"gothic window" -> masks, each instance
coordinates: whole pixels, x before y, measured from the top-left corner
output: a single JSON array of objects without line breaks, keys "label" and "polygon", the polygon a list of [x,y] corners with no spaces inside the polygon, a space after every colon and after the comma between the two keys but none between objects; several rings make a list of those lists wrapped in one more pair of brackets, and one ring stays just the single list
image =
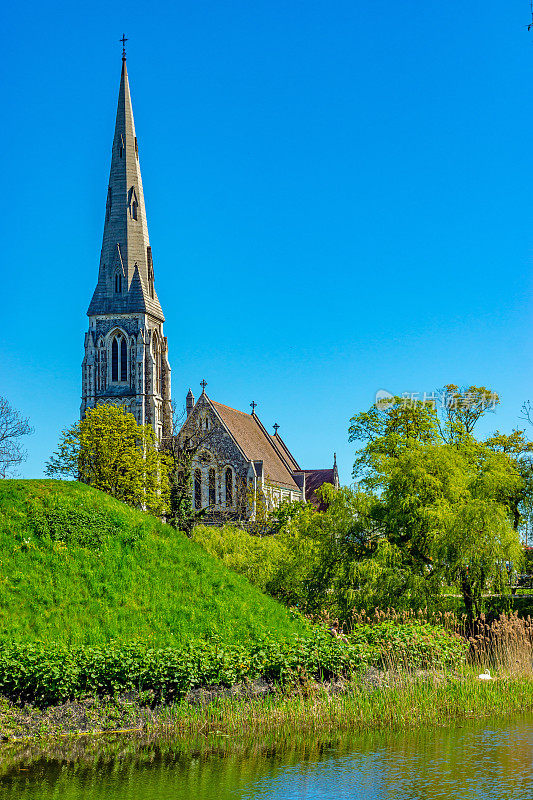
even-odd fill
[{"label": "gothic window", "polygon": [[231,507],[233,504],[233,475],[232,471],[229,466],[225,471],[225,498],[227,507]]},{"label": "gothic window", "polygon": [[200,509],[202,506],[202,479],[201,470],[197,468],[194,474],[194,500],[196,509]]},{"label": "gothic window", "polygon": [[132,338],[130,345],[130,384],[133,388],[135,384],[135,350],[134,341]]},{"label": "gothic window", "polygon": [[132,216],[134,220],[138,220],[138,213],[137,211],[138,207],[138,203],[136,198],[135,195],[132,201]]},{"label": "gothic window", "polygon": [[128,362],[127,347],[127,341],[120,335],[113,337],[111,348],[111,378],[112,382],[127,382],[127,366]]},{"label": "gothic window", "polygon": [[118,342],[117,338],[115,337],[112,342],[112,382],[118,382],[119,357],[118,354],[119,349]]},{"label": "gothic window", "polygon": [[122,275],[118,272],[115,276],[115,293],[121,293],[122,291]]},{"label": "gothic window", "polygon": [[128,362],[127,353],[127,344],[125,339],[121,337],[120,344],[120,378],[121,382],[127,382],[127,360]]},{"label": "gothic window", "polygon": [[216,476],[214,468],[209,468],[209,505],[215,505],[216,501]]},{"label": "gothic window", "polygon": [[108,221],[110,217],[112,204],[112,193],[111,186],[109,186],[108,189],[108,193],[106,207],[106,221]]}]

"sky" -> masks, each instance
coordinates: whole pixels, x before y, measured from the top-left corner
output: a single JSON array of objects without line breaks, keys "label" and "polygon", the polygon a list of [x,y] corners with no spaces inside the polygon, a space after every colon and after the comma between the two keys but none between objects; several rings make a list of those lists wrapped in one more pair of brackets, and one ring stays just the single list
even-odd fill
[{"label": "sky", "polygon": [[336,450],[342,484],[350,484],[355,450],[347,435],[350,417],[371,407],[377,391],[428,394],[447,383],[485,385],[501,394],[501,407],[484,420],[480,433],[517,427],[522,403],[533,396],[533,34],[526,30],[531,17],[528,0],[482,1],[258,0],[103,3],[30,3],[6,5],[0,35],[4,69],[0,134],[2,201],[0,391],[35,427],[21,477],[41,477],[62,430],[78,420],[86,312],[97,279],[121,62],[120,36],[127,34],[128,67],[158,294],[166,317],[173,397],[180,407],[190,386],[197,397],[204,377],[212,399],[247,412],[253,400],[267,429],[275,422],[303,469],[329,467]]}]

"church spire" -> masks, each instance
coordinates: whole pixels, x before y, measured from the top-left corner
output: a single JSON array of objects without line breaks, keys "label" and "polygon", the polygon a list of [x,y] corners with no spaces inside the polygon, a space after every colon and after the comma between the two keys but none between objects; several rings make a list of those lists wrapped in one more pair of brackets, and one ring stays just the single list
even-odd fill
[{"label": "church spire", "polygon": [[145,313],[163,322],[164,316],[155,290],[152,255],[149,238],[139,159],[139,150],[135,129],[124,45],[126,40],[123,35],[123,50],[121,75],[107,199],[104,229],[98,281],[88,312],[89,316],[113,313]]}]

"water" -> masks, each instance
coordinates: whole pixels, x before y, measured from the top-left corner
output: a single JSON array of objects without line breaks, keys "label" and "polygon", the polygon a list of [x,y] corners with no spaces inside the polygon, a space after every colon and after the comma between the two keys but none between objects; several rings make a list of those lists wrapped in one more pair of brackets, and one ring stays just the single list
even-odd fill
[{"label": "water", "polygon": [[533,800],[533,717],[529,715],[510,721],[474,723],[461,727],[358,736],[332,744],[302,741],[280,751],[266,751],[259,746],[244,749],[226,742],[218,752],[205,753],[193,748],[186,751],[170,744],[163,746],[141,746],[133,740],[115,743],[114,757],[101,751],[88,761],[82,743],[67,743],[64,752],[45,758],[26,753],[23,761],[4,768],[0,783],[0,800],[179,800],[347,800],[526,800]]}]

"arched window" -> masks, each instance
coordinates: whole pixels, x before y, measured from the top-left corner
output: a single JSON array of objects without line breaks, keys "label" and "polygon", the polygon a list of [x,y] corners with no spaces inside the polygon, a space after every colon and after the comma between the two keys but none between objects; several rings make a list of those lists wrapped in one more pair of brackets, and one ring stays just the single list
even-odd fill
[{"label": "arched window", "polygon": [[196,509],[200,509],[202,506],[202,479],[201,470],[197,468],[194,474],[194,500]]},{"label": "arched window", "polygon": [[214,506],[216,503],[216,476],[214,468],[209,468],[209,505]]},{"label": "arched window", "polygon": [[125,338],[119,334],[113,338],[111,349],[111,378],[112,382],[126,382],[128,374],[128,363],[127,342]]},{"label": "arched window", "polygon": [[119,359],[118,355],[119,347],[117,338],[115,337],[112,342],[112,376],[111,378],[113,382],[118,382],[119,378],[118,376],[119,364]]},{"label": "arched window", "polygon": [[231,507],[233,504],[233,474],[231,468],[227,467],[225,471],[225,498],[227,507]]},{"label": "arched window", "polygon": [[125,339],[121,337],[120,344],[120,382],[127,382],[127,364],[128,360],[127,353],[127,344]]},{"label": "arched window", "polygon": [[118,272],[115,276],[115,293],[121,293],[122,291],[122,275]]}]

